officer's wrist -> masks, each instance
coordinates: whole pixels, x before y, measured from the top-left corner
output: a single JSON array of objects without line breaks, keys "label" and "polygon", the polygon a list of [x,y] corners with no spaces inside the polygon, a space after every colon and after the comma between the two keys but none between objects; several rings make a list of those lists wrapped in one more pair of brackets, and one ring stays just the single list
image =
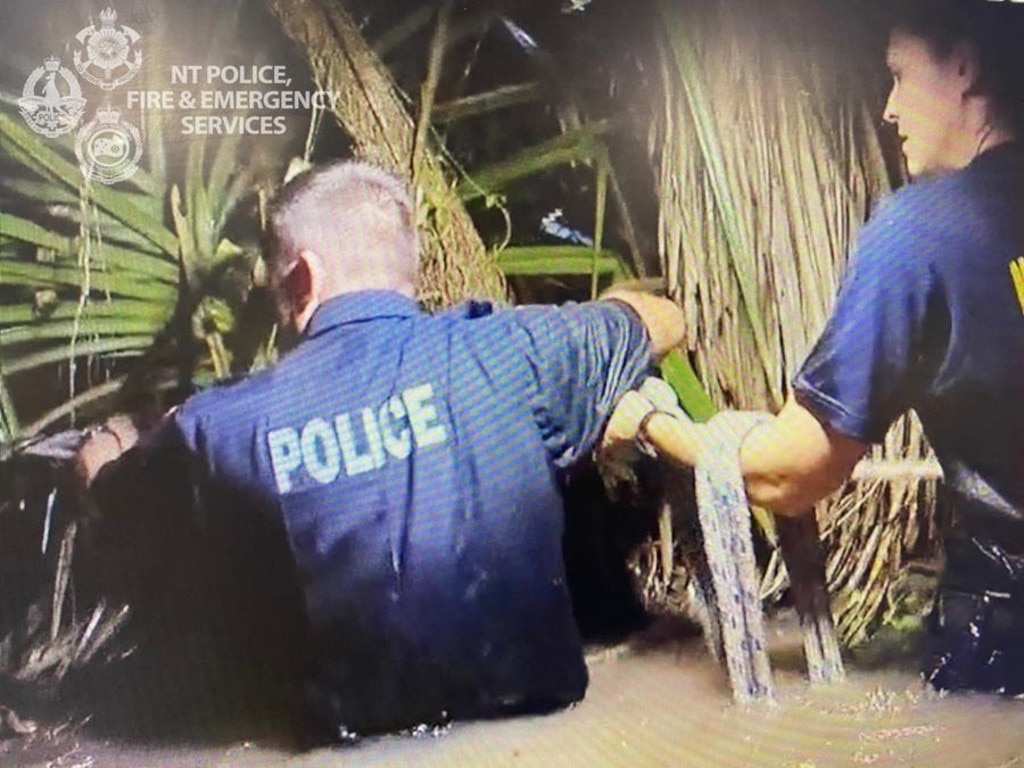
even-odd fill
[{"label": "officer's wrist", "polygon": [[656,408],[652,408],[641,419],[637,428],[634,440],[641,452],[648,456],[653,457],[657,455],[657,446],[651,438],[649,430],[650,424],[655,417],[662,416],[668,416],[668,413]]},{"label": "officer's wrist", "polygon": [[108,440],[116,443],[118,452],[125,453],[125,446],[121,436],[113,427],[105,422],[91,426],[86,429],[87,441],[93,443],[99,440]]}]

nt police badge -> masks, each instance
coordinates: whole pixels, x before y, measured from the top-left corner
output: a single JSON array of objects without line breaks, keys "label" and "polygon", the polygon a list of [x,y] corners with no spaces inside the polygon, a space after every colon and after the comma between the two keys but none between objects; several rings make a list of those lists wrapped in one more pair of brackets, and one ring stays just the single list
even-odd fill
[{"label": "nt police badge", "polygon": [[115,26],[117,14],[110,6],[99,14],[100,27],[92,25],[81,30],[75,37],[78,44],[74,53],[75,68],[85,79],[105,90],[111,90],[131,80],[142,66],[142,54],[139,48],[140,34],[127,25]]},{"label": "nt police badge", "polygon": [[70,69],[62,67],[58,58],[51,56],[44,60],[44,65],[37,68],[31,73],[24,86],[22,97],[18,99],[21,114],[31,128],[36,132],[51,138],[70,132],[79,121],[85,109],[86,101],[82,96],[79,84]]},{"label": "nt police badge", "polygon": [[137,170],[142,153],[142,143],[139,129],[121,118],[118,109],[102,108],[97,111],[97,117],[79,130],[76,137],[75,150],[83,173],[86,177],[109,185],[128,178]]}]

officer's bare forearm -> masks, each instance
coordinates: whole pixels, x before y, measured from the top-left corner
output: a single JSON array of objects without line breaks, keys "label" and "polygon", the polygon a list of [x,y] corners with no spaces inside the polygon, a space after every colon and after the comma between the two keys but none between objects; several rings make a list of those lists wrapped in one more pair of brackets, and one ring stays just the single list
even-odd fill
[{"label": "officer's bare forearm", "polygon": [[751,504],[763,507],[778,515],[797,516],[808,512],[815,503],[836,490],[848,479],[854,467],[866,449],[865,444],[829,429],[795,400],[790,400],[775,418],[751,431],[741,447],[740,462],[748,498]]},{"label": "officer's bare forearm", "polygon": [[82,487],[88,489],[103,468],[120,457],[138,443],[141,436],[140,429],[133,418],[123,413],[111,417],[101,424],[89,430],[89,436],[78,452],[75,463],[75,476]]},{"label": "officer's bare forearm", "polygon": [[[749,502],[779,515],[796,516],[809,511],[816,502],[838,488],[849,476],[866,447],[862,443],[828,430],[810,413],[792,400],[777,417],[751,431],[744,441],[740,453],[740,465]],[[691,467],[698,461],[702,447],[707,441],[702,432],[709,427],[680,420],[668,414],[656,414],[646,421],[645,435],[663,458]]]},{"label": "officer's bare forearm", "polygon": [[656,358],[661,358],[683,341],[684,319],[682,310],[671,300],[639,292],[613,288],[602,295],[601,299],[619,301],[627,305],[636,312],[647,331],[651,341],[652,352]]}]

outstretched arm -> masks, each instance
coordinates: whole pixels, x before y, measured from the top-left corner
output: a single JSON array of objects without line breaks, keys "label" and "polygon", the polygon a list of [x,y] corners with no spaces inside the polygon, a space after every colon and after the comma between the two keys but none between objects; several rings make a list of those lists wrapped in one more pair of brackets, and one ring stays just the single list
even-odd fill
[{"label": "outstretched arm", "polygon": [[741,448],[741,466],[748,495],[753,504],[762,506],[778,514],[797,515],[809,510],[813,504],[837,489],[848,479],[867,447],[865,443],[842,434],[825,425],[795,399],[790,399],[776,418],[751,432]]},{"label": "outstretched arm", "polygon": [[74,468],[75,476],[82,489],[88,490],[101,470],[114,462],[140,442],[155,433],[165,422],[170,415],[169,413],[160,419],[147,421],[124,414],[114,415],[99,425],[90,429],[88,437],[79,450],[75,460]]},{"label": "outstretched arm", "polygon": [[601,296],[601,300],[610,300],[619,301],[629,306],[639,317],[646,329],[651,342],[651,351],[654,358],[659,359],[678,346],[683,340],[684,320],[682,311],[673,301],[638,291],[612,288]]},{"label": "outstretched arm", "polygon": [[[741,466],[749,502],[781,515],[798,515],[810,510],[814,503],[838,488],[850,475],[867,446],[824,425],[795,399],[791,399],[775,418],[751,431],[743,443],[740,456]],[[684,465],[694,465],[707,439],[709,427],[682,420],[659,411],[648,417],[654,406],[638,393],[628,393],[621,401],[607,428],[605,442],[611,445],[633,439],[642,428],[642,439],[653,446],[661,456]]]}]

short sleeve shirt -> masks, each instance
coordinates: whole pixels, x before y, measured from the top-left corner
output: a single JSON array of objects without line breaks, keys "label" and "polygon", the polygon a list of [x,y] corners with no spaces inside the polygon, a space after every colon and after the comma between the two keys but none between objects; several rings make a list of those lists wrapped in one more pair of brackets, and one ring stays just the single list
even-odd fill
[{"label": "short sleeve shirt", "polygon": [[865,442],[880,442],[892,420],[909,408],[915,408],[943,467],[948,488],[958,495],[986,501],[981,505],[1010,518],[1024,519],[1024,152],[1018,144],[1006,144],[982,154],[965,169],[911,184],[885,200],[862,231],[827,327],[795,379],[795,396],[832,429]]},{"label": "short sleeve shirt", "polygon": [[433,316],[420,313],[415,302],[396,293],[371,291],[332,299],[316,311],[302,343],[275,368],[191,398],[174,416],[174,429],[213,480],[231,486],[282,515],[304,591],[307,614],[321,645],[321,692],[332,719],[357,732],[387,729],[444,713],[474,715],[532,703],[564,704],[583,697],[586,673],[566,587],[561,550],[563,523],[557,473],[592,448],[616,399],[639,380],[650,365],[649,339],[634,311],[616,301],[495,311],[487,304],[469,304]]}]

